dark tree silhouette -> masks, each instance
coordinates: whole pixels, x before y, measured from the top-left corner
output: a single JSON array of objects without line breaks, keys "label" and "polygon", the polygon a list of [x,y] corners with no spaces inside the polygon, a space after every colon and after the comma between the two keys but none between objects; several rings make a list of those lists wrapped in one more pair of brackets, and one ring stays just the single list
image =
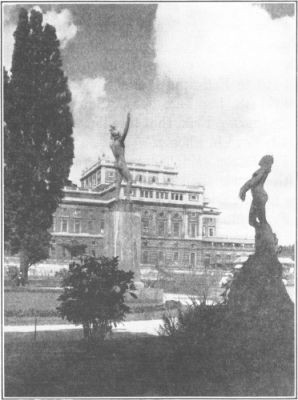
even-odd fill
[{"label": "dark tree silhouette", "polygon": [[73,158],[73,140],[72,136],[73,122],[69,106],[71,95],[63,72],[59,46],[54,27],[42,24],[42,13],[32,10],[29,17],[26,9],[20,9],[18,24],[14,34],[15,42],[10,77],[5,71],[4,78],[4,109],[5,131],[4,140],[5,228],[5,240],[8,244],[12,254],[19,253],[21,271],[26,282],[28,275],[28,269],[33,263],[48,257],[50,235],[48,231],[52,224],[52,216],[63,196],[62,188],[66,184]]}]

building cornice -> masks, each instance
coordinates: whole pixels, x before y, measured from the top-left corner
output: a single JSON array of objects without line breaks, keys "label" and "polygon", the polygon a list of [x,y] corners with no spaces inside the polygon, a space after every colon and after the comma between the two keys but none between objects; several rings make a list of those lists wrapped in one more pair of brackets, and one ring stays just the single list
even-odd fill
[{"label": "building cornice", "polygon": [[103,238],[103,234],[96,234],[82,233],[78,233],[60,232],[51,232],[52,237],[53,236],[60,237],[65,237],[82,238]]}]

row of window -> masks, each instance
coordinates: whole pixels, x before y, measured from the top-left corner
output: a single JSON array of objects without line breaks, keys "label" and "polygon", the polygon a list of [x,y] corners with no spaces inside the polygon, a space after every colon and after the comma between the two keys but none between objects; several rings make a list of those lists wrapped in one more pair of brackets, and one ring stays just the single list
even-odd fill
[{"label": "row of window", "polygon": [[63,218],[59,219],[54,219],[53,226],[53,232],[72,233],[88,233],[92,234],[95,233],[99,233],[103,234],[105,227],[104,220],[99,220],[99,226],[96,226],[94,220],[87,220],[87,221],[77,218],[73,219],[67,218]]},{"label": "row of window", "polygon": [[[177,192],[161,191],[155,190],[157,191],[141,189],[140,192],[140,197],[148,198],[165,199],[169,199],[177,201],[183,201],[184,199],[184,194]],[[189,200],[196,201],[200,200],[199,199],[199,195],[193,194],[189,194]]]},{"label": "row of window", "polygon": [[[166,226],[167,228],[167,221],[163,220],[158,220],[157,223],[156,232],[158,236],[165,236],[165,235],[167,231]],[[178,237],[181,235],[181,223],[179,222],[172,222],[171,225],[171,232],[173,236]],[[198,224],[194,222],[190,222],[192,223],[189,223],[189,233],[188,231],[189,236],[193,238],[197,236],[198,236]],[[215,235],[215,229],[212,227],[207,228],[203,225],[202,232],[202,236],[207,237],[205,236],[212,237]],[[149,233],[149,219],[142,219],[142,233],[145,234]]]},{"label": "row of window", "polygon": [[101,172],[99,169],[97,172],[91,175],[87,178],[82,181],[82,184],[83,188],[89,188],[94,187],[101,183]]},{"label": "row of window", "polygon": [[[155,253],[150,254],[149,251],[145,250],[142,253],[142,258],[141,262],[144,264],[153,263],[164,264],[165,262],[165,254],[163,251],[159,251],[157,254]],[[183,256],[184,256],[183,261],[184,263],[188,263],[193,266],[195,265],[196,261],[196,255],[193,251],[192,253],[184,253]],[[180,257],[179,253],[180,252],[177,251],[173,252],[171,260],[168,259],[167,261],[171,261],[175,263],[179,261]]]},{"label": "row of window", "polygon": [[56,217],[60,216],[61,217],[67,218],[71,217],[76,218],[80,218],[85,217],[90,219],[94,219],[94,211],[92,210],[70,209],[72,208],[61,207],[59,210],[59,215],[56,214]]},{"label": "row of window", "polygon": [[[194,252],[189,253],[185,252],[174,251],[173,253],[165,255],[164,251],[152,252],[143,249],[142,254],[142,258],[141,262],[144,264],[152,264],[156,263],[163,264],[167,261],[167,263],[178,263],[176,262],[188,263],[191,265],[195,265],[196,261],[196,253]],[[235,254],[216,254],[212,255],[205,253],[203,257],[203,263],[207,265],[211,263],[232,263],[235,257],[240,256]]]},{"label": "row of window", "polygon": [[[209,244],[213,247],[223,247],[240,248],[253,248],[254,246],[254,244],[250,243],[236,243],[228,242],[230,243],[224,242],[212,242]],[[210,228],[208,229],[212,229],[214,228]]]},{"label": "row of window", "polygon": [[[82,186],[84,187],[88,187],[90,188],[100,184],[101,180],[101,172],[99,169],[98,171],[82,181]],[[136,174],[136,175],[133,180],[135,182],[146,183],[144,182],[153,183],[158,183],[158,177],[155,175],[150,175],[148,178],[146,175],[142,174]],[[112,182],[115,178],[116,171],[115,170],[107,169],[105,175],[105,182]],[[164,180],[164,183],[171,183],[171,178],[167,176]]]}]

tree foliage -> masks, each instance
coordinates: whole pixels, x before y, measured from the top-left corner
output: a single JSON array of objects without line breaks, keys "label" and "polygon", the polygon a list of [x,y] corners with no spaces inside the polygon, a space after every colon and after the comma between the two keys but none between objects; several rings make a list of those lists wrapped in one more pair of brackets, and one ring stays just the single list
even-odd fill
[{"label": "tree foliage", "polygon": [[133,271],[128,272],[118,269],[118,257],[110,258],[102,257],[98,259],[84,255],[79,262],[70,263],[69,270],[65,275],[62,281],[64,292],[58,299],[62,303],[57,309],[62,317],[76,324],[82,324],[84,329],[84,337],[88,338],[92,337],[96,337],[104,338],[111,331],[112,326],[124,320],[125,316],[129,311],[129,307],[125,303],[125,294],[130,293],[133,297],[137,297],[130,291],[135,289],[133,282]]},{"label": "tree foliage", "polygon": [[41,13],[33,9],[29,15],[25,9],[20,9],[18,24],[14,34],[15,42],[12,61],[11,76],[4,72],[4,118],[5,122],[4,139],[5,230],[5,239],[12,253],[20,252],[22,273],[27,276],[28,266],[48,256],[50,236],[48,230],[52,224],[52,216],[63,196],[62,188],[66,184],[73,158],[73,140],[72,136],[73,122],[69,106],[71,96],[64,73],[55,28],[47,24],[43,26]]}]

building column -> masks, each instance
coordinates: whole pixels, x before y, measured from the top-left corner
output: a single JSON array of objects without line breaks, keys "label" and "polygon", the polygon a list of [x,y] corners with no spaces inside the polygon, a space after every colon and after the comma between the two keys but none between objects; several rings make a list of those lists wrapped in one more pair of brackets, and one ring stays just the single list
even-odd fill
[{"label": "building column", "polygon": [[202,214],[199,214],[198,219],[198,236],[201,237],[202,237],[202,229],[203,223],[202,218]]},{"label": "building column", "polygon": [[168,232],[168,236],[171,236],[171,214],[169,211],[168,216],[168,222],[167,220],[168,230],[167,228]]},{"label": "building column", "polygon": [[183,216],[183,223],[185,238],[188,238],[189,237],[188,232],[188,216],[186,212],[185,213]]},{"label": "building column", "polygon": [[105,166],[102,166],[101,171],[101,181],[102,183],[106,183],[106,170]]},{"label": "building column", "polygon": [[156,219],[157,221],[156,214],[156,210],[152,210],[152,222],[151,231],[154,236],[156,236],[157,232]]}]

